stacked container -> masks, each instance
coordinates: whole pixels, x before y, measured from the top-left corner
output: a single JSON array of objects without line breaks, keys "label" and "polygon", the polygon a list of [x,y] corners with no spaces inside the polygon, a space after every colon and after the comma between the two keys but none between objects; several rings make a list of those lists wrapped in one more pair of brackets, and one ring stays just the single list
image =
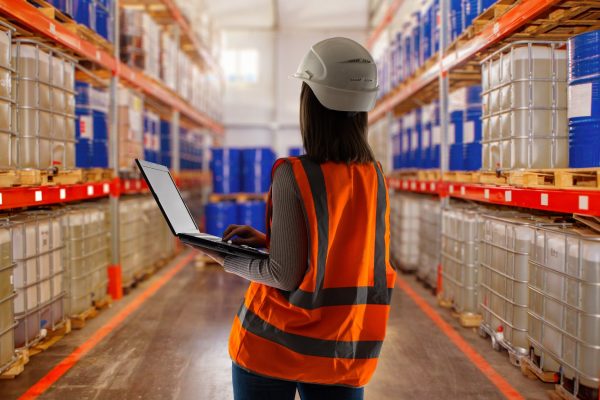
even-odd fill
[{"label": "stacked container", "polygon": [[114,32],[113,30],[114,20],[112,12],[113,6],[113,0],[95,0],[95,31],[101,36],[109,42],[114,42]]},{"label": "stacked container", "polygon": [[[170,88],[173,90],[177,90],[177,63],[174,61],[178,59],[178,52],[179,50],[172,35],[165,30],[161,33],[160,76],[161,80]],[[206,93],[200,90],[199,89],[199,93]]]},{"label": "stacked container", "polygon": [[569,41],[569,105],[568,109],[570,145],[569,150],[569,166],[574,168],[585,167],[600,167],[600,63],[598,55],[600,51],[600,29],[573,37]]},{"label": "stacked container", "polygon": [[244,202],[237,203],[237,224],[242,225],[249,225],[261,232],[266,232],[266,203],[263,201],[248,201]]},{"label": "stacked container", "polygon": [[107,292],[108,277],[107,270],[109,263],[109,236],[107,220],[108,216],[108,202],[94,202],[71,207],[66,212],[63,222],[63,233],[65,241],[65,277],[64,285],[67,292],[65,304],[65,315],[78,315],[93,306],[93,302],[103,299]]},{"label": "stacked container", "polygon": [[16,105],[13,114],[16,137],[12,147],[12,154],[17,168],[28,168],[45,169],[51,167],[66,169],[74,167],[75,159],[74,151],[75,139],[74,62],[59,52],[45,45],[30,39],[13,40],[12,53],[12,65],[15,72],[13,76],[12,92]]},{"label": "stacked container", "polygon": [[441,215],[441,204],[438,198],[426,196],[420,200],[419,219],[419,229],[418,233],[419,239],[419,264],[416,273],[418,278],[434,290],[437,286],[437,280],[438,268],[440,261]]},{"label": "stacked container", "polygon": [[14,167],[14,160],[11,153],[14,139],[13,134],[11,88],[11,28],[0,22],[0,169],[8,169]]},{"label": "stacked container", "polygon": [[477,85],[462,88],[455,91],[450,95],[450,104],[449,108],[450,114],[449,135],[450,155],[449,166],[450,170],[478,170],[481,166],[481,140],[482,136],[481,113],[481,87]]},{"label": "stacked container", "polygon": [[184,128],[180,128],[180,168],[183,170],[199,170],[203,169],[204,153],[204,144],[205,137],[202,131],[196,129],[188,130]]},{"label": "stacked container", "polygon": [[480,223],[479,210],[475,207],[464,204],[452,203],[451,206],[442,210],[442,249],[441,256],[443,288],[442,295],[443,299],[451,303],[454,309],[459,313],[466,315],[478,314],[478,291],[479,269],[478,251],[479,245],[479,227]]},{"label": "stacked container", "polygon": [[483,170],[530,168],[559,168],[568,166],[567,105],[567,74],[566,51],[562,42],[515,42],[504,47],[482,62],[483,150]]},{"label": "stacked container", "polygon": [[236,203],[227,201],[223,202],[208,203],[205,207],[206,231],[209,234],[217,236],[222,236],[224,231],[229,225],[237,223],[237,207]]},{"label": "stacked container", "polygon": [[62,232],[62,212],[56,211],[40,211],[20,214],[11,218],[12,244],[13,257],[16,264],[14,275],[14,284],[17,294],[14,304],[14,308],[17,324],[15,331],[15,347],[30,346],[43,337],[46,329],[55,329],[65,321],[63,280],[64,268],[64,242]]},{"label": "stacked container", "polygon": [[406,193],[394,193],[390,195],[391,211],[391,256],[395,267],[405,272],[411,272],[417,270],[419,263],[420,235],[415,233],[420,232],[420,202],[423,198],[423,196]]},{"label": "stacked container", "polygon": [[144,71],[149,75],[157,79],[160,79],[160,38],[161,28],[153,19],[149,14],[144,12],[142,15],[142,49],[144,56]]},{"label": "stacked container", "polygon": [[143,20],[144,12],[138,8],[128,7],[121,7],[119,19],[120,27],[120,58],[125,63],[143,70],[145,66],[145,56],[143,46],[144,39]]},{"label": "stacked container", "polygon": [[561,385],[578,399],[598,399],[600,360],[600,234],[586,228],[566,226],[564,227],[536,227],[533,233],[533,241],[529,263],[529,322],[528,339],[532,348],[531,355],[533,362],[544,371],[562,372]]},{"label": "stacked container", "polygon": [[14,309],[14,299],[16,295],[14,290],[13,281],[13,276],[14,264],[12,258],[12,247],[10,230],[5,221],[0,227],[0,373],[15,359],[14,328],[15,328]]},{"label": "stacked container", "polygon": [[172,166],[171,151],[171,125],[169,121],[162,119],[160,121],[160,146],[159,163],[169,168],[173,167]]},{"label": "stacked container", "polygon": [[164,242],[157,242],[157,237],[161,237],[164,227],[161,222],[164,218],[153,197],[143,197],[138,200],[138,206],[141,210],[141,228],[142,236],[140,239],[140,249],[141,255],[139,269],[142,270],[150,269],[159,261],[163,258],[164,246],[169,244]]},{"label": "stacked container", "polygon": [[143,136],[143,101],[141,97],[129,89],[119,88],[118,119],[119,123],[118,127],[119,145],[119,168],[122,170],[137,170],[135,163],[136,158],[143,159],[143,146],[142,142]]},{"label": "stacked container", "polygon": [[240,180],[241,174],[241,154],[239,149],[227,148],[212,148],[211,170],[213,179],[213,192],[218,193],[227,194],[240,192],[241,188],[241,184]]},{"label": "stacked container", "polygon": [[135,281],[136,275],[143,269],[142,260],[142,251],[141,246],[144,235],[143,230],[143,211],[140,205],[140,201],[141,197],[132,197],[119,200],[119,223],[120,257],[122,273],[122,283],[123,287],[130,287]]},{"label": "stacked container", "polygon": [[242,162],[242,191],[248,193],[265,193],[269,191],[271,180],[271,170],[275,160],[275,154],[272,149],[264,147],[265,148],[256,148],[244,149],[241,154]]},{"label": "stacked container", "polygon": [[76,151],[76,166],[86,168],[94,167],[101,168],[108,168],[108,115],[109,101],[108,92],[104,89],[95,87],[88,82],[77,81],[75,86],[76,88]]},{"label": "stacked container", "polygon": [[143,139],[144,159],[151,162],[158,162],[160,155],[160,146],[161,142],[160,131],[160,117],[156,114],[148,110],[144,110],[143,122],[144,128]]}]

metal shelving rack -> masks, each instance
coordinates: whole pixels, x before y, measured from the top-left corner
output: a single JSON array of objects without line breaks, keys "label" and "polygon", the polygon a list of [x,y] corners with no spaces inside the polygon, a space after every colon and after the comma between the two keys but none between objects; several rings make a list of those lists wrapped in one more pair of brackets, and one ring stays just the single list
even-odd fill
[{"label": "metal shelving rack", "polygon": [[[191,124],[208,129],[213,137],[218,139],[224,135],[224,128],[221,124],[193,107],[166,85],[138,70],[121,63],[119,59],[119,6],[117,0],[113,4],[114,26],[114,54],[110,54],[102,48],[82,38],[42,12],[25,0],[0,0],[0,16],[7,19],[12,23],[52,42],[74,54],[81,59],[92,63],[110,76],[110,132],[118,132],[117,91],[120,80],[171,109],[171,127],[173,172],[176,182],[184,188],[207,183],[206,172],[199,173],[197,177],[179,176],[179,124],[181,117],[185,117]],[[147,193],[149,188],[139,179],[114,179],[105,181],[85,184],[31,187],[20,187],[0,189],[0,210],[4,210],[55,204],[109,197],[111,208],[111,230],[112,262],[108,269],[109,281],[109,292],[115,300],[122,297],[119,243],[119,198],[123,195]],[[165,10],[170,22],[175,26],[176,40],[179,48],[191,49],[206,70],[214,71],[222,80],[219,66],[193,32],[190,26],[173,0],[152,0]],[[119,170],[118,162],[119,158],[118,138],[112,133],[109,137],[109,166],[114,172]]]},{"label": "metal shelving rack", "polygon": [[[410,79],[386,95],[369,114],[369,123],[372,124],[383,118],[390,118],[395,114],[402,114],[419,106],[420,96],[425,92],[431,97],[440,99],[441,125],[442,134],[440,176],[444,176],[447,169],[448,146],[446,140],[448,133],[448,111],[446,102],[448,98],[452,74],[469,62],[480,60],[485,52],[504,43],[511,37],[528,26],[540,16],[546,14],[558,5],[576,7],[582,5],[568,0],[520,0],[493,23],[489,24],[468,40],[453,44],[446,53],[440,52],[436,59]],[[600,191],[596,190],[545,189],[449,182],[441,180],[437,181],[425,181],[397,178],[392,175],[388,178],[389,186],[395,190],[430,194],[440,196],[443,202],[451,197],[488,203],[566,213],[575,213],[600,216]],[[373,32],[367,43],[374,43],[383,30],[391,23],[392,19],[389,15],[394,15],[398,8],[398,1],[392,1],[382,21]],[[441,14],[441,39],[447,38],[449,0],[440,0]],[[440,50],[448,47],[441,43]]]}]

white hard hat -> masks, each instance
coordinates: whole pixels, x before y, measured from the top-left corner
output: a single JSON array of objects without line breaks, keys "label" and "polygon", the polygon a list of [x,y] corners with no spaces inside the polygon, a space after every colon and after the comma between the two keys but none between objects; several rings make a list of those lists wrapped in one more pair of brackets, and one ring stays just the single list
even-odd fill
[{"label": "white hard hat", "polygon": [[368,112],[374,107],[378,90],[377,75],[377,69],[373,59],[369,52],[358,43],[350,39],[341,37],[336,37],[321,41],[313,45],[302,61],[293,77],[300,79],[308,84],[321,104],[329,109],[340,111],[359,112]]}]

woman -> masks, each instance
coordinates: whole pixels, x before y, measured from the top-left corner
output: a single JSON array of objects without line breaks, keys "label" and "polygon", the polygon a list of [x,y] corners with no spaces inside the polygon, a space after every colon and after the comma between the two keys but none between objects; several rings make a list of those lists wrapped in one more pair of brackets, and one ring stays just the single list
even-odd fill
[{"label": "woman", "polygon": [[271,190],[269,196],[266,235],[248,226],[231,226],[225,231],[223,240],[233,239],[234,243],[270,248],[270,257],[266,260],[250,260],[234,257],[219,260],[226,270],[252,281],[232,328],[229,349],[233,364],[234,397],[238,400],[270,399],[293,400],[297,389],[302,399],[363,399],[365,385],[373,374],[384,338],[395,275],[389,263],[389,212],[387,191],[382,171],[367,142],[367,112],[374,106],[377,89],[376,67],[370,54],[358,43],[346,38],[331,38],[318,43],[311,48],[294,76],[303,80],[300,104],[300,125],[306,156],[278,160],[273,167]]}]

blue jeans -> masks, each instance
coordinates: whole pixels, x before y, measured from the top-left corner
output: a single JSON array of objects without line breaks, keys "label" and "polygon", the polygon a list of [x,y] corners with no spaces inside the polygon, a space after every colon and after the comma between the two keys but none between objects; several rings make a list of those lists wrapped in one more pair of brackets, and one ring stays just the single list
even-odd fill
[{"label": "blue jeans", "polygon": [[302,400],[363,400],[364,396],[364,388],[356,388],[339,386],[312,384],[268,378],[254,374],[243,369],[232,363],[232,373],[234,400],[294,400],[297,389]]}]

